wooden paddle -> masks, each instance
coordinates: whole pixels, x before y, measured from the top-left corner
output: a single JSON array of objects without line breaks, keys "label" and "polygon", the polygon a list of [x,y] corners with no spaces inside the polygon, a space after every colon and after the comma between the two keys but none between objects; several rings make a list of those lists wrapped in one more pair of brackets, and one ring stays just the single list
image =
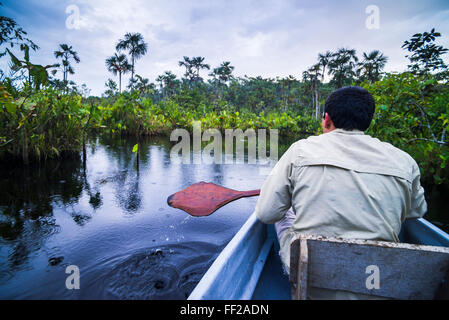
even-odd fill
[{"label": "wooden paddle", "polygon": [[222,187],[212,183],[200,182],[192,185],[180,191],[173,194],[167,198],[167,203],[172,207],[180,209],[193,216],[201,217],[202,216],[207,216],[211,214],[221,207],[232,201],[245,197],[250,197],[260,195],[260,190],[242,191],[238,191],[231,189]]}]

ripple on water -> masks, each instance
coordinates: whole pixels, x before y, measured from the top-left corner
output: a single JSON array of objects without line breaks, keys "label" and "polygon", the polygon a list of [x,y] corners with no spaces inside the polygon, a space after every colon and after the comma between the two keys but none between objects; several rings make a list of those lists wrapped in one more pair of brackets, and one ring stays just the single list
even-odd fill
[{"label": "ripple on water", "polygon": [[195,242],[168,245],[144,249],[126,256],[114,258],[114,262],[107,272],[99,263],[92,272],[99,273],[102,268],[102,274],[94,283],[90,282],[89,296],[94,294],[97,298],[100,296],[105,299],[149,299],[153,300],[164,299],[186,299],[218,254],[221,248],[207,243]]}]

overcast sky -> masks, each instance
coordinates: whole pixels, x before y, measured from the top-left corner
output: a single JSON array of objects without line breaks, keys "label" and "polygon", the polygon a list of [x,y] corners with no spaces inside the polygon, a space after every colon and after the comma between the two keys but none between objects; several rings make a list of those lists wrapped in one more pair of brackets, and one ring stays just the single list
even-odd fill
[{"label": "overcast sky", "polygon": [[[312,1],[288,0],[267,1],[263,0],[178,0],[122,0],[118,1],[96,0],[65,1],[61,0],[0,0],[4,4],[0,9],[0,14],[15,19],[23,28],[34,42],[40,46],[40,50],[32,53],[31,62],[48,64],[56,62],[53,53],[60,43],[68,43],[77,51],[82,63],[74,64],[75,74],[68,77],[80,85],[84,83],[92,90],[91,94],[100,95],[105,89],[104,84],[109,77],[118,81],[105,67],[105,59],[114,54],[117,41],[127,32],[140,32],[148,44],[149,50],[146,56],[136,62],[136,73],[154,81],[157,76],[168,70],[180,76],[185,72],[177,63],[184,56],[203,56],[213,69],[224,61],[230,61],[235,68],[234,75],[243,76],[283,77],[290,75],[300,78],[303,71],[316,62],[318,53],[343,47],[355,48],[359,56],[364,52],[379,49],[389,58],[386,71],[404,71],[408,63],[401,45],[415,33],[429,31],[433,27],[443,35],[437,43],[449,48],[449,0],[409,0],[379,1],[349,0],[333,1],[316,0]],[[365,26],[371,15],[365,11],[370,4],[379,7],[379,29],[370,29]],[[73,28],[73,11],[65,12],[74,6],[79,9],[79,29]],[[7,57],[0,60],[0,66],[4,69]],[[202,77],[207,78],[207,71],[202,71]]]}]

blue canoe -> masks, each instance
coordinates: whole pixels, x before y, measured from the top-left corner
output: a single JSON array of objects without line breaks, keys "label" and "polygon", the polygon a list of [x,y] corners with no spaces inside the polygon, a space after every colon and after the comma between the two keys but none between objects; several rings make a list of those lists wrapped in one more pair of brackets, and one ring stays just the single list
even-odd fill
[{"label": "blue canoe", "polygon": [[[284,274],[278,253],[279,245],[273,226],[261,223],[253,214],[223,250],[202,278],[190,295],[188,300],[290,300],[290,286],[288,277]],[[408,220],[403,224],[400,236],[401,242],[436,246],[449,247],[449,235],[423,218],[415,220]]]}]

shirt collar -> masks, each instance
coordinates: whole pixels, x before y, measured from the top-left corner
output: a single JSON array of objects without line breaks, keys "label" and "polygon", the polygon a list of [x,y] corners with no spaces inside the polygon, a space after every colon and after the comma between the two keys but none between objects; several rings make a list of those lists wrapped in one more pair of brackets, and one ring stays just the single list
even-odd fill
[{"label": "shirt collar", "polygon": [[342,134],[355,135],[362,135],[366,134],[362,131],[355,129],[351,131],[338,128],[328,133],[333,133],[338,134],[338,133]]}]

